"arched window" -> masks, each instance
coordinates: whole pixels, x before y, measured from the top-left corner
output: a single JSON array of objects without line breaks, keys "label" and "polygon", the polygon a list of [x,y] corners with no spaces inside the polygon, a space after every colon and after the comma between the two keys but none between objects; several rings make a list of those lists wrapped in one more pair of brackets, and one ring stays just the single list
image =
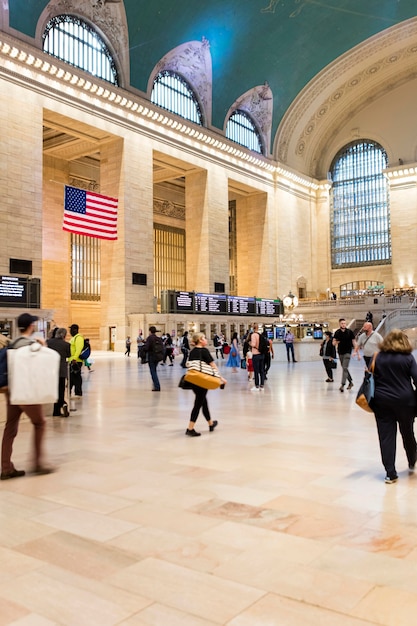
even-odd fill
[{"label": "arched window", "polygon": [[244,111],[237,109],[232,114],[227,122],[226,131],[226,137],[232,141],[256,152],[263,154],[264,151],[261,136],[249,115]]},{"label": "arched window", "polygon": [[151,102],[169,111],[197,124],[202,125],[202,113],[197,98],[187,82],[182,77],[175,73],[167,70],[164,70],[157,75],[154,81],[151,97]]},{"label": "arched window", "polygon": [[61,15],[53,18],[48,22],[43,35],[43,48],[45,52],[112,84],[118,85],[118,79],[116,67],[109,50],[104,42],[91,26],[79,18],[71,15]]},{"label": "arched window", "polygon": [[361,140],[345,146],[337,155],[332,164],[330,173],[333,183],[331,198],[331,251],[333,268],[391,263],[391,243],[388,182],[382,171],[388,166],[387,154],[381,146],[369,140]]}]

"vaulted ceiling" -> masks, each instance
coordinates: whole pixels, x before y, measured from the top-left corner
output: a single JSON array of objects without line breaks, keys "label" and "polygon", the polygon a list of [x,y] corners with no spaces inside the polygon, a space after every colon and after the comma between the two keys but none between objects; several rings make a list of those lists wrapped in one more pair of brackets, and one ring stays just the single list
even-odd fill
[{"label": "vaulted ceiling", "polygon": [[[417,38],[417,0],[227,0],[63,0],[9,0],[9,25],[12,30],[35,40],[41,17],[47,7],[53,6],[55,12],[82,14],[82,7],[104,19],[110,14],[109,8],[118,5],[126,17],[129,53],[130,75],[127,86],[146,94],[149,78],[158,62],[170,51],[186,42],[208,40],[212,61],[212,126],[222,131],[228,110],[241,95],[256,86],[268,83],[273,95],[273,116],[271,134],[274,156],[281,162],[312,175],[324,175],[320,156],[333,131],[353,109],[362,106],[385,88],[388,80],[390,87],[415,75],[414,42]],[[79,133],[73,149],[94,152],[94,142],[99,138],[88,138]],[[55,128],[54,134],[44,136],[45,146],[57,152],[60,128]],[[327,136],[312,141],[313,134],[321,132],[320,123],[325,116]],[[374,38],[384,43],[382,57]],[[355,55],[355,47],[364,42],[360,55]],[[397,71],[401,61],[403,76]]]},{"label": "vaulted ceiling", "polygon": [[[222,129],[226,112],[236,99],[248,90],[267,81],[273,93],[274,105],[272,136],[274,136],[282,117],[297,95],[313,77],[339,56],[366,39],[392,26],[417,14],[416,0],[174,0],[124,0],[129,37],[131,85],[145,93],[149,77],[157,62],[170,50],[186,41],[208,39],[213,63],[213,125]],[[33,37],[42,11],[48,4],[48,0],[9,0],[9,18],[11,27]],[[80,3],[75,0],[55,2],[70,13]],[[85,0],[103,8],[106,3],[116,3],[123,0]]]}]

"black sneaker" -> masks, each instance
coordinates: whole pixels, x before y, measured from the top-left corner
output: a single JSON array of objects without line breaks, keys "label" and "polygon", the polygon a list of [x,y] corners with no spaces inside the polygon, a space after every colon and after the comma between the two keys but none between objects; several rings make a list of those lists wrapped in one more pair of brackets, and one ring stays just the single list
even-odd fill
[{"label": "black sneaker", "polygon": [[36,475],[47,475],[52,473],[56,470],[55,469],[51,467],[39,466],[38,466],[33,470],[33,474]]},{"label": "black sneaker", "polygon": [[339,388],[340,392],[344,393],[342,392],[344,392],[344,387],[342,384]]},{"label": "black sneaker", "polygon": [[26,471],[22,470],[13,469],[11,472],[7,473],[1,473],[0,478],[0,480],[6,480],[25,476],[25,472]]},{"label": "black sneaker", "polygon": [[185,433],[188,436],[192,437],[196,437],[201,436],[201,433],[198,432],[193,429],[188,429],[188,427]]},{"label": "black sneaker", "polygon": [[213,432],[217,425],[218,425],[218,421],[216,420],[214,421],[213,421],[212,425],[209,425],[209,431],[212,432]]},{"label": "black sneaker", "polygon": [[395,476],[391,477],[387,475],[385,478],[385,483],[387,484],[391,484],[397,482],[398,478],[398,476]]}]

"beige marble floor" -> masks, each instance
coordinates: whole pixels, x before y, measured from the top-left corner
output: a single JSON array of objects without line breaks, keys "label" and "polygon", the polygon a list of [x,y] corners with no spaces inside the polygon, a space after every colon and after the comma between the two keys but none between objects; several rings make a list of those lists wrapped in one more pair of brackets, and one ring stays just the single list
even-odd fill
[{"label": "beige marble floor", "polygon": [[[354,390],[340,394],[337,383],[326,385],[323,363],[274,363],[264,393],[250,392],[245,372],[226,373],[229,383],[224,391],[209,391],[209,405],[220,426],[210,434],[202,417],[197,424],[203,436],[193,439],[184,436],[193,395],[176,387],[182,371],[177,361],[174,367],[160,367],[162,393],[152,393],[148,369],[131,356],[98,354],[92,374],[84,373],[84,394],[67,420],[49,417],[46,444],[49,460],[59,468],[55,474],[0,482],[0,626],[216,626],[366,626],[414,626],[417,616],[417,475],[409,475],[404,451],[398,447],[399,482],[385,486],[373,417],[357,408],[353,400],[362,376],[362,363],[353,362]],[[23,420],[15,446],[14,461],[18,468],[29,468],[31,425]]]}]

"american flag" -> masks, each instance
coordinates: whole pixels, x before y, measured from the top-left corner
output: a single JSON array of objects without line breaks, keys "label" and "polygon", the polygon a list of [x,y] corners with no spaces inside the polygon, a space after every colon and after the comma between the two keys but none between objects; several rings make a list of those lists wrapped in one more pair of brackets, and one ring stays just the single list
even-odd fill
[{"label": "american flag", "polygon": [[77,188],[65,186],[65,199],[63,225],[63,230],[86,236],[110,240],[117,240],[117,214],[118,200],[92,192]]}]

